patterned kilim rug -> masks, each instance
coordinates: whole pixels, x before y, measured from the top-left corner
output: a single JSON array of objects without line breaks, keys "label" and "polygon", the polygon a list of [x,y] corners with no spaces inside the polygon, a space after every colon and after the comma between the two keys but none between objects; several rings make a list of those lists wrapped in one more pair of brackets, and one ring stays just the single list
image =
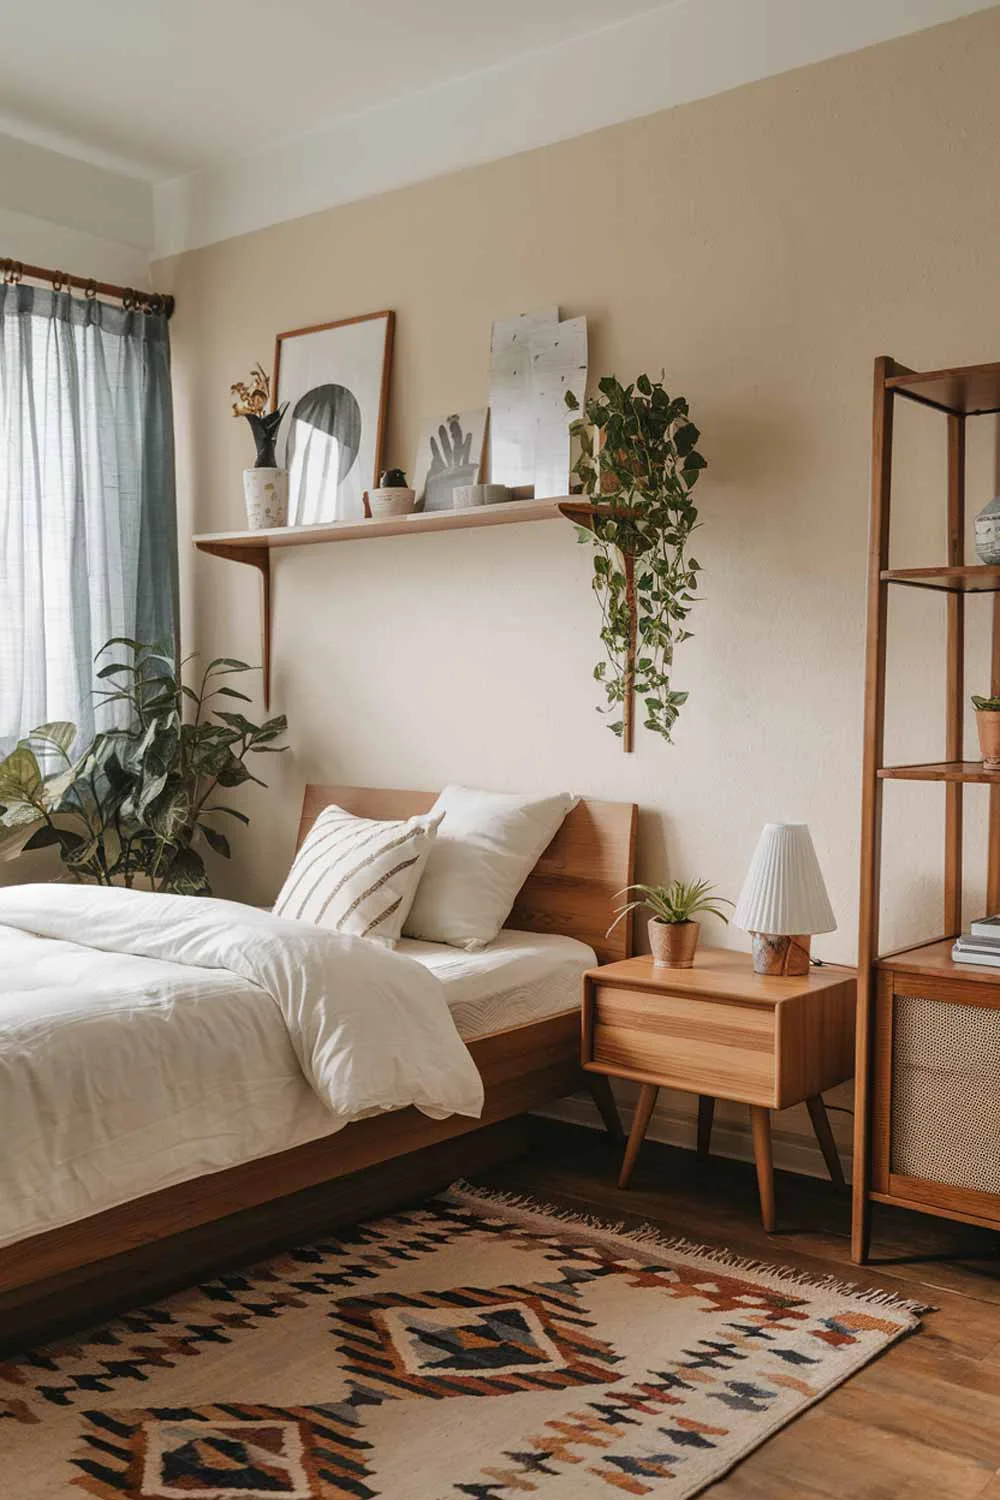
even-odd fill
[{"label": "patterned kilim rug", "polygon": [[646,1233],[625,1234],[481,1193],[459,1189],[442,1199],[198,1287],[81,1336],[0,1365],[0,1489],[12,1499],[185,1500],[340,1500],[583,1500],[587,1497],[691,1497],[918,1323],[919,1307],[881,1293],[865,1293]]}]

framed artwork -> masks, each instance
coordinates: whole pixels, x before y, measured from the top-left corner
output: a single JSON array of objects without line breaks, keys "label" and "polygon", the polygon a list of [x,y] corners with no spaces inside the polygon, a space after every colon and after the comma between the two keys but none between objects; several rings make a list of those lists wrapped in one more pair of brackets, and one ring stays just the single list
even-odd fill
[{"label": "framed artwork", "polygon": [[304,525],[363,518],[363,494],[378,482],[382,458],[394,321],[393,311],[382,311],[336,322],[294,330],[277,335],[273,386],[275,406],[289,403],[278,451],[279,464],[289,471],[289,525]]},{"label": "framed artwork", "polygon": [[565,495],[569,490],[571,454],[569,426],[574,417],[565,406],[565,391],[572,390],[583,405],[587,380],[588,354],[586,317],[562,320],[557,306],[497,321],[492,324],[490,380],[491,479],[509,486],[533,485],[535,498]]},{"label": "framed artwork", "polygon": [[430,423],[420,436],[413,473],[413,486],[416,493],[416,508],[427,511],[452,509],[455,486],[477,483],[480,479],[488,410],[484,409],[448,414]]}]

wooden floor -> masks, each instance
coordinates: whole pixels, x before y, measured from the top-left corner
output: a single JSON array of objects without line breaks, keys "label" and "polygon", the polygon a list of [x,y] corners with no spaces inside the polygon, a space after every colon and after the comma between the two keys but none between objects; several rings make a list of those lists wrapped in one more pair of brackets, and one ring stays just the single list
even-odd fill
[{"label": "wooden floor", "polygon": [[629,1190],[621,1193],[614,1184],[620,1154],[594,1132],[534,1120],[531,1155],[476,1179],[484,1185],[531,1194],[554,1205],[632,1224],[649,1223],[734,1252],[895,1291],[936,1307],[919,1333],[897,1345],[777,1435],[707,1493],[719,1500],[940,1500],[1000,1500],[1000,1235],[886,1208],[876,1211],[873,1265],[858,1268],[849,1261],[849,1200],[826,1183],[780,1172],[777,1182],[779,1233],[768,1237],[759,1226],[753,1168],[718,1158],[700,1164],[694,1154],[650,1142],[644,1146]]}]

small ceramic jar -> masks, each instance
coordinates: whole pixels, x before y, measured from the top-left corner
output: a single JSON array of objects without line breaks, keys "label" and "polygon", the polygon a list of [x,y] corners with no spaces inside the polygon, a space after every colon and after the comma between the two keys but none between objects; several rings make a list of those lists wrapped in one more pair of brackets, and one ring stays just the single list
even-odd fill
[{"label": "small ceramic jar", "polygon": [[1000,565],[1000,495],[991,501],[977,516],[975,522],[975,550],[982,564],[996,566]]}]

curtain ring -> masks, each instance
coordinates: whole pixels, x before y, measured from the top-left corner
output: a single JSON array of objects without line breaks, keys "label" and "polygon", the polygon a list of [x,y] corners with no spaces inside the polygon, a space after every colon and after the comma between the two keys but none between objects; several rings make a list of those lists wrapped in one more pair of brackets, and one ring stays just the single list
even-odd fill
[{"label": "curtain ring", "polygon": [[61,271],[55,271],[52,276],[52,285],[54,293],[59,293],[65,291],[69,291],[69,279],[67,274]]},{"label": "curtain ring", "polygon": [[84,291],[85,297],[89,300],[94,300],[97,296],[97,284],[95,278],[90,278],[87,282]]},{"label": "curtain ring", "polygon": [[23,275],[23,263],[19,261],[9,260],[4,262],[4,282],[8,285],[16,285],[21,282]]},{"label": "curtain ring", "polygon": [[122,306],[125,311],[134,311],[137,304],[137,294],[134,288],[126,287],[122,293]]}]

